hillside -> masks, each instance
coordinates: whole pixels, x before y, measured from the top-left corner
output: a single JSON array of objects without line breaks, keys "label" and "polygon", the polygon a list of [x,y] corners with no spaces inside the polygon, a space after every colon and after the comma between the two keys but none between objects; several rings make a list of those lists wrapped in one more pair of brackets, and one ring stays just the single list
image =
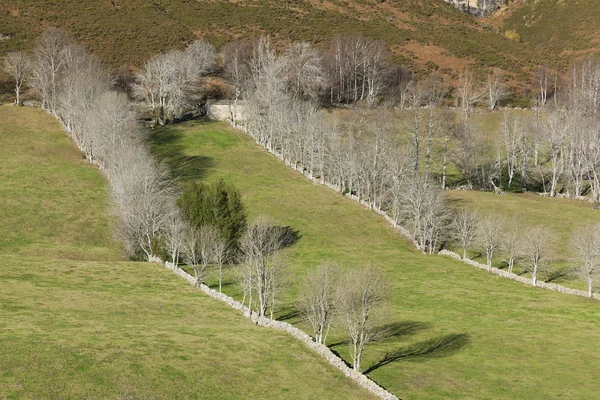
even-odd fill
[{"label": "hillside", "polygon": [[557,63],[564,66],[585,56],[600,54],[600,49],[598,41],[598,32],[600,32],[600,3],[594,0],[569,1],[557,0],[538,0],[522,2],[511,2],[508,9],[484,20],[488,24],[499,27],[503,30],[515,30],[524,44],[540,51],[546,54],[545,63]]},{"label": "hillside", "polygon": [[54,119],[37,109],[1,106],[0,114],[0,214],[3,222],[0,228],[0,396],[4,399],[80,398],[133,399],[178,399],[301,398],[305,399],[370,398],[368,393],[360,389],[322,359],[286,334],[257,327],[223,304],[207,297],[158,265],[123,261],[118,244],[111,238],[115,220],[108,215],[108,198],[104,180],[96,168],[86,163]]},{"label": "hillside", "polygon": [[394,59],[419,72],[427,72],[435,69],[453,77],[467,65],[477,69],[496,67],[507,70],[521,80],[526,80],[533,67],[544,60],[539,52],[530,46],[506,39],[503,34],[483,26],[475,19],[441,0],[421,0],[417,1],[393,0],[386,1],[372,0],[290,0],[206,1],[169,0],[161,1],[131,0],[50,2],[46,1],[4,0],[0,6],[0,32],[9,38],[0,41],[0,55],[10,50],[31,47],[35,39],[45,27],[59,26],[111,66],[133,65],[138,66],[154,54],[175,47],[180,47],[195,38],[203,38],[218,46],[235,38],[249,38],[261,34],[270,34],[281,44],[294,40],[304,40],[324,44],[335,34],[362,34],[387,42],[394,54]]},{"label": "hillside", "polygon": [[[252,217],[266,213],[280,224],[298,231],[300,239],[292,248],[290,287],[279,308],[281,318],[306,328],[293,312],[297,281],[308,270],[323,261],[339,262],[352,267],[368,262],[382,267],[393,286],[393,300],[385,322],[399,326],[398,334],[391,339],[368,346],[362,363],[369,376],[387,389],[404,398],[450,399],[483,398],[521,399],[584,398],[594,397],[598,390],[595,367],[600,361],[596,348],[599,339],[600,303],[533,288],[499,278],[441,256],[425,256],[418,253],[381,218],[344,197],[309,181],[254,144],[249,137],[223,123],[192,121],[155,130],[152,136],[155,155],[169,159],[175,172],[182,180],[197,179],[212,181],[223,178],[239,187]],[[346,360],[351,359],[341,331],[333,331],[327,342]],[[232,275],[226,288],[228,294],[241,295]]]}]

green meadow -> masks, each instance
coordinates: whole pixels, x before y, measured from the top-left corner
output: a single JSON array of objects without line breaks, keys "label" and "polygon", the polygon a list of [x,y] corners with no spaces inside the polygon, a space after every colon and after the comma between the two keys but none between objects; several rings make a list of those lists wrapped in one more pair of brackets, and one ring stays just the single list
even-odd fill
[{"label": "green meadow", "polygon": [[99,171],[84,160],[54,119],[37,109],[0,106],[0,327],[0,399],[82,398],[107,399],[238,399],[242,398],[287,399],[371,398],[368,394],[315,354],[286,334],[255,326],[235,311],[193,289],[184,281],[156,264],[126,262],[113,235],[116,218],[111,215],[106,183]]},{"label": "green meadow", "polygon": [[[384,322],[395,325],[394,335],[386,340],[367,346],[362,364],[366,373],[381,385],[403,398],[456,399],[495,398],[533,399],[594,397],[600,388],[596,378],[600,357],[597,351],[600,317],[600,303],[586,299],[542,290],[506,280],[441,256],[425,256],[418,253],[379,216],[327,188],[311,183],[300,174],[291,170],[252,142],[251,138],[223,123],[192,121],[187,123],[157,129],[150,135],[155,155],[170,162],[173,172],[182,183],[191,180],[214,181],[221,178],[239,187],[251,217],[266,213],[279,224],[293,228],[301,238],[290,249],[289,286],[279,305],[279,317],[307,329],[294,311],[297,283],[307,271],[323,261],[339,262],[350,268],[369,262],[380,267],[392,283],[393,293]],[[348,361],[350,356],[342,331],[334,329],[328,340],[329,345]],[[233,296],[241,295],[231,272],[226,291]],[[581,210],[582,220],[587,211]]]}]

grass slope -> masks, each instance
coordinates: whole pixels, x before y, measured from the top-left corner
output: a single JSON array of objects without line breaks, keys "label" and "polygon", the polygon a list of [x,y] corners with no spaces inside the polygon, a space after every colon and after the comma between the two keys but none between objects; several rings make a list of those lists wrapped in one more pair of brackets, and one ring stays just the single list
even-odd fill
[{"label": "grass slope", "polygon": [[315,399],[350,398],[370,398],[368,394],[288,335],[257,327],[226,306],[205,296],[157,265],[123,261],[111,236],[113,221],[107,215],[107,197],[104,181],[97,169],[85,163],[54,119],[38,110],[3,106],[0,110],[0,216],[3,221],[0,234],[0,399],[80,398],[149,399],[206,398],[219,399],[260,398],[271,399],[292,398]]},{"label": "grass slope", "polygon": [[512,5],[508,15],[498,17],[504,19],[503,24],[506,29],[514,29],[520,36],[523,42],[533,46],[556,58],[568,61],[587,55],[598,55],[600,51],[597,40],[600,29],[599,19],[600,13],[600,3],[594,0],[567,1],[559,0],[538,0]]},{"label": "grass slope", "polygon": [[[382,219],[351,201],[322,187],[311,183],[253,144],[248,137],[224,124],[195,121],[158,130],[152,135],[156,155],[168,157],[181,180],[198,179],[213,181],[222,177],[239,187],[252,216],[264,213],[299,231],[301,238],[293,248],[290,276],[292,283],[314,265],[325,260],[342,262],[351,265],[369,262],[382,267],[394,287],[391,311],[385,321],[398,323],[398,331],[394,338],[368,347],[363,362],[371,377],[389,390],[405,398],[448,399],[500,398],[531,399],[595,397],[600,387],[596,379],[600,356],[597,352],[600,317],[600,303],[532,288],[496,277],[446,258],[421,256]],[[295,289],[292,284],[289,295],[281,305],[281,317],[305,327],[294,315],[291,307]],[[341,342],[343,335],[338,330],[330,335],[331,346],[348,360],[348,348]],[[236,290],[228,285],[229,292],[235,294]]]},{"label": "grass slope", "polygon": [[440,0],[401,1],[357,0],[287,0],[208,1],[172,0],[161,1],[131,0],[53,2],[49,1],[4,0],[0,6],[0,33],[11,35],[11,39],[0,41],[0,56],[8,50],[31,47],[34,39],[47,26],[60,26],[107,63],[115,67],[132,64],[138,66],[154,54],[175,47],[181,47],[195,37],[203,37],[218,46],[234,38],[249,38],[261,34],[271,34],[279,44],[292,40],[305,40],[317,43],[327,42],[334,34],[364,34],[373,38],[385,40],[391,47],[397,60],[421,72],[438,69],[447,74],[454,75],[468,63],[476,69],[483,67],[498,67],[519,74],[542,62],[541,55],[533,48],[504,38],[501,33],[482,27],[475,19]]}]

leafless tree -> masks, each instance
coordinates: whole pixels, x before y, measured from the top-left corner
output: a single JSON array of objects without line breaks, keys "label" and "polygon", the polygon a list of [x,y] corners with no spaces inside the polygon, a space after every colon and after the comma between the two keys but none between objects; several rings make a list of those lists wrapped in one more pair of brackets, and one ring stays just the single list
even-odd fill
[{"label": "leafless tree", "polygon": [[342,278],[339,284],[336,297],[337,311],[340,322],[347,331],[352,345],[353,370],[360,371],[360,365],[365,345],[369,343],[373,337],[374,320],[377,312],[380,312],[389,295],[390,285],[379,270],[370,266],[366,266],[359,269],[349,270]]},{"label": "leafless tree", "polygon": [[272,318],[275,300],[282,276],[280,271],[284,266],[283,260],[276,257],[277,253],[285,244],[285,239],[280,228],[272,224],[267,217],[261,216],[252,224],[248,226],[240,241],[240,251],[243,265],[242,282],[246,285],[245,290],[249,300],[249,309],[257,308],[258,316],[264,317],[269,309]]},{"label": "leafless tree", "polygon": [[61,76],[64,66],[64,60],[61,54],[63,50],[71,41],[63,31],[57,28],[49,28],[43,32],[41,36],[37,41],[34,50],[34,57],[30,82],[31,86],[40,97],[42,101],[42,109],[47,110],[56,116],[57,98],[57,94]]},{"label": "leafless tree", "polygon": [[489,109],[491,111],[495,111],[497,104],[503,100],[508,96],[509,92],[508,88],[503,78],[502,73],[499,69],[495,69],[488,75],[487,88],[487,97]]},{"label": "leafless tree", "polygon": [[465,118],[467,118],[474,105],[479,102],[486,93],[486,89],[481,89],[478,83],[471,72],[467,68],[460,76],[457,88],[457,92],[460,103],[461,110],[463,111]]},{"label": "leafless tree", "polygon": [[195,41],[188,46],[184,51],[174,50],[164,54],[156,56],[147,62],[142,70],[137,73],[132,88],[133,95],[145,105],[153,114],[156,123],[163,125],[172,119],[189,110],[193,105],[199,93],[203,76],[214,68],[216,57],[212,46],[203,42]]},{"label": "leafless tree", "polygon": [[508,257],[508,272],[512,274],[514,265],[517,258],[522,251],[522,246],[523,242],[521,229],[517,220],[512,220],[505,224],[503,230],[501,233],[501,249],[505,252]]},{"label": "leafless tree", "polygon": [[501,219],[495,215],[489,214],[483,217],[482,217],[479,223],[478,235],[478,239],[480,246],[486,255],[486,261],[489,271],[492,267],[492,261],[494,253],[500,248],[501,242],[501,235],[503,224]]},{"label": "leafless tree", "polygon": [[212,263],[216,258],[216,248],[219,244],[220,239],[218,231],[215,227],[209,225],[205,225],[198,228],[199,244],[198,249],[200,257],[200,274],[198,284],[204,284],[205,280],[205,275],[208,264]]},{"label": "leafless tree", "polygon": [[465,259],[467,249],[471,244],[477,233],[478,217],[476,212],[471,211],[464,209],[455,212],[453,220],[453,227],[456,235],[463,249],[463,259]]},{"label": "leafless tree", "polygon": [[502,137],[505,150],[505,159],[508,175],[508,187],[510,188],[521,159],[520,160],[519,154],[522,149],[523,140],[525,133],[523,125],[518,117],[511,117],[505,112],[502,128]]},{"label": "leafless tree", "polygon": [[111,186],[114,201],[121,217],[121,226],[120,233],[127,246],[130,256],[140,256],[140,252],[149,260],[155,257],[154,250],[155,241],[160,236],[164,229],[170,212],[175,206],[174,186],[168,170],[164,165],[156,164],[149,153],[143,146],[135,147],[128,146],[117,150],[113,156],[115,161],[107,171]]},{"label": "leafless tree", "polygon": [[301,286],[299,292],[299,297],[297,303],[297,308],[302,316],[308,321],[313,329],[314,337],[317,343],[325,344],[335,309],[335,286],[339,278],[339,267],[332,264],[325,263],[320,265],[315,269],[308,273]]},{"label": "leafless tree", "polygon": [[225,263],[226,263],[230,256],[230,248],[227,242],[224,238],[218,237],[214,245],[214,260],[216,264],[218,269],[219,283],[219,292],[223,291],[222,290],[223,272],[223,267]]},{"label": "leafless tree", "polygon": [[287,81],[288,90],[293,98],[309,100],[316,102],[325,81],[325,75],[322,58],[318,51],[311,47],[310,43],[303,42],[290,44],[283,55],[284,71]]},{"label": "leafless tree", "polygon": [[248,51],[249,51],[247,43],[240,41],[234,41],[228,43],[223,49],[223,67],[225,76],[230,80],[234,87],[234,100],[231,118],[234,126],[237,126],[239,117],[238,112],[238,103],[243,94],[243,91],[246,86],[246,81],[248,78],[249,71],[248,62]]},{"label": "leafless tree", "polygon": [[163,234],[166,248],[175,270],[178,266],[179,259],[186,240],[186,234],[190,229],[185,223],[177,209],[172,210],[165,223],[164,236]]},{"label": "leafless tree", "polygon": [[532,281],[532,285],[536,286],[538,275],[541,269],[545,266],[543,263],[547,256],[550,236],[551,234],[548,228],[542,227],[532,227],[524,235],[523,252],[524,256],[528,259],[531,264]]},{"label": "leafless tree", "polygon": [[564,169],[564,159],[563,154],[565,138],[568,130],[568,121],[565,115],[559,111],[556,111],[548,116],[547,120],[543,127],[542,131],[547,142],[550,148],[551,174],[550,191],[550,196],[556,196],[559,179]]},{"label": "leafless tree", "polygon": [[183,243],[183,257],[184,261],[187,265],[193,269],[196,280],[195,284],[197,287],[200,283],[200,275],[201,265],[202,259],[200,251],[200,237],[199,230],[193,227],[189,227],[185,235]]},{"label": "leafless tree", "polygon": [[572,240],[572,244],[579,264],[577,271],[582,278],[586,280],[588,287],[588,297],[592,297],[593,282],[600,276],[600,225],[588,226],[575,233]]},{"label": "leafless tree", "polygon": [[414,237],[423,252],[433,254],[441,241],[441,237],[448,222],[448,212],[445,206],[442,189],[436,184],[429,179],[422,175],[417,174],[407,180],[404,186],[404,192],[402,196],[402,200],[403,214],[411,229]]},{"label": "leafless tree", "polygon": [[21,98],[20,96],[23,88],[27,80],[31,67],[31,58],[26,52],[10,52],[4,59],[4,71],[9,75],[13,82],[15,94],[15,105],[21,105]]}]

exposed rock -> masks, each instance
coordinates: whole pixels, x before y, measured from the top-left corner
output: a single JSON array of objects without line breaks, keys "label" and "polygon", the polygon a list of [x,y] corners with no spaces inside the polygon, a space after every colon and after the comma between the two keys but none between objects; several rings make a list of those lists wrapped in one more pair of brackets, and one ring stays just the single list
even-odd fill
[{"label": "exposed rock", "polygon": [[453,5],[460,10],[476,16],[486,16],[498,10],[503,6],[507,5],[507,0],[443,0]]}]

